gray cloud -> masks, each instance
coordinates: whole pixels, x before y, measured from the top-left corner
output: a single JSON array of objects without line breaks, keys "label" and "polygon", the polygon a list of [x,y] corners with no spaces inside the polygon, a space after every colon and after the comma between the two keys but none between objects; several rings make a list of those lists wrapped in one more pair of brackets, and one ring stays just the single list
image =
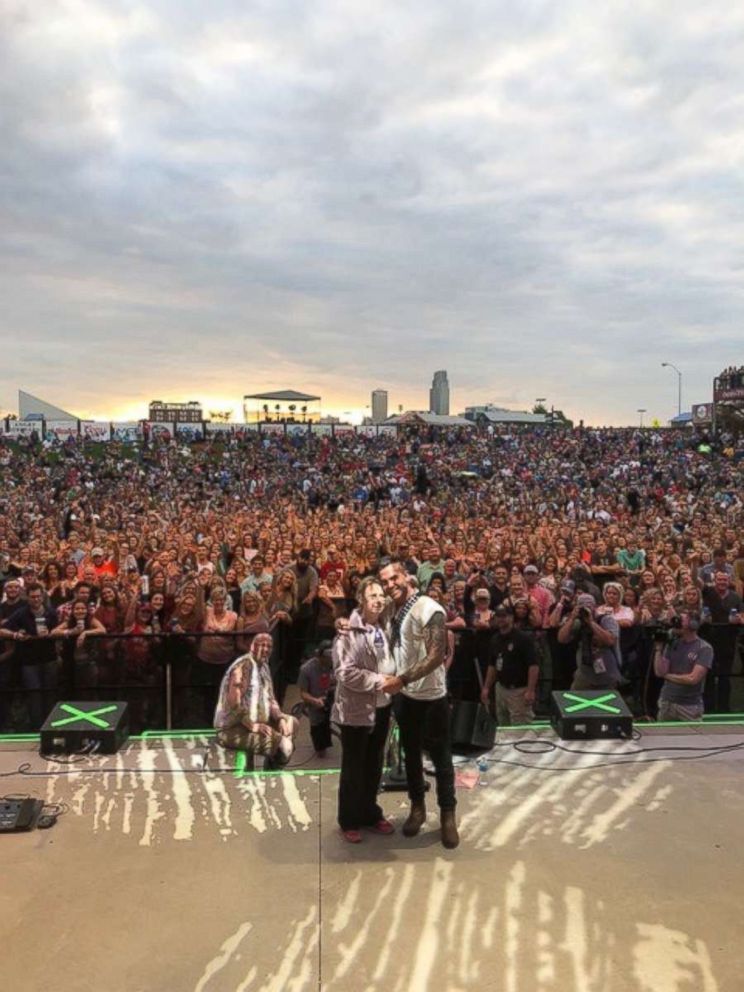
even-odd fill
[{"label": "gray cloud", "polygon": [[676,381],[659,363],[672,360],[684,370],[687,403],[708,399],[712,375],[741,356],[744,211],[740,99],[744,74],[744,16],[717,2],[703,9],[687,0],[636,5],[538,2],[373,4],[223,3],[127,3],[68,0],[49,10],[21,1],[4,5],[0,23],[0,169],[2,334],[17,347],[7,348],[0,403],[12,409],[17,384],[81,410],[105,410],[107,401],[201,392],[236,397],[256,385],[318,388],[344,406],[365,404],[369,387],[387,385],[395,402],[422,404],[432,369],[448,367],[457,406],[492,399],[524,406],[539,395],[592,422],[633,422],[639,405],[664,419],[676,408]]}]

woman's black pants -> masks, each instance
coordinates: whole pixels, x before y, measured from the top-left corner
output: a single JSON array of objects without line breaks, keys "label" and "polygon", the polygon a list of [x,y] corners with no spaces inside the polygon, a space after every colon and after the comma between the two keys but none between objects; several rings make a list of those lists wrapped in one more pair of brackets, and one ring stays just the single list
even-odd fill
[{"label": "woman's black pants", "polygon": [[376,800],[383,768],[385,743],[387,738],[391,706],[377,707],[374,727],[341,726],[341,737],[343,749],[338,802],[338,822],[342,830],[355,830],[361,827],[375,825],[384,815]]}]

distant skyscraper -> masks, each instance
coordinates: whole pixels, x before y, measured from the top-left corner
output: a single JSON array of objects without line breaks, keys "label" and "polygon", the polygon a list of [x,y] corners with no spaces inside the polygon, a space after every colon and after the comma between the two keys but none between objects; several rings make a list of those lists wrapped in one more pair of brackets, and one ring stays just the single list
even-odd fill
[{"label": "distant skyscraper", "polygon": [[371,396],[371,418],[373,423],[382,423],[387,419],[388,413],[388,394],[387,390],[377,389],[372,391]]},{"label": "distant skyscraper", "polygon": [[429,412],[441,415],[449,415],[450,409],[449,403],[450,393],[448,380],[446,371],[442,370],[434,373],[432,385],[430,392],[430,408]]}]

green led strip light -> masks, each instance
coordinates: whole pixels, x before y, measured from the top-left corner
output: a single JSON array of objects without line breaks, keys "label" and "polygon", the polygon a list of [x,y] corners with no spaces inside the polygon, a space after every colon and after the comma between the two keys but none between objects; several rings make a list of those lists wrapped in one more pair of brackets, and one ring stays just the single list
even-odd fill
[{"label": "green led strip light", "polygon": [[337,768],[317,770],[308,769],[296,770],[289,768],[265,771],[261,770],[247,770],[247,757],[245,752],[237,752],[235,764],[233,770],[234,777],[238,779],[246,777],[265,777],[277,775],[313,776],[320,775],[338,774],[341,770]]},{"label": "green led strip light", "polygon": [[[698,727],[733,726],[744,725],[744,713],[732,713],[728,714],[714,714],[703,716],[702,721],[688,721],[650,722],[634,720],[635,729],[653,729],[659,727]],[[155,738],[166,739],[193,739],[203,737],[212,737],[216,734],[212,727],[203,729],[167,730],[150,730],[138,735],[130,735],[129,740],[134,741],[140,740],[145,741]],[[513,733],[518,731],[550,729],[551,725],[547,719],[530,723],[498,728],[500,733]],[[39,733],[12,733],[8,734],[0,734],[0,743],[16,743],[39,742]]]}]

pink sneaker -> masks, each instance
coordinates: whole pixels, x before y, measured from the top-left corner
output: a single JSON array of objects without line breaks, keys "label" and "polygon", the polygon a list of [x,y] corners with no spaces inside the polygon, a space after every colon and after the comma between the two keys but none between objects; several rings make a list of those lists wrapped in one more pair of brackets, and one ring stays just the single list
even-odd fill
[{"label": "pink sneaker", "polygon": [[340,830],[342,836],[348,843],[357,844],[362,842],[362,836],[360,831],[352,829],[350,830]]},{"label": "pink sneaker", "polygon": [[391,822],[383,818],[379,820],[376,824],[369,826],[368,829],[373,832],[384,835],[389,835],[395,833],[395,827]]}]

